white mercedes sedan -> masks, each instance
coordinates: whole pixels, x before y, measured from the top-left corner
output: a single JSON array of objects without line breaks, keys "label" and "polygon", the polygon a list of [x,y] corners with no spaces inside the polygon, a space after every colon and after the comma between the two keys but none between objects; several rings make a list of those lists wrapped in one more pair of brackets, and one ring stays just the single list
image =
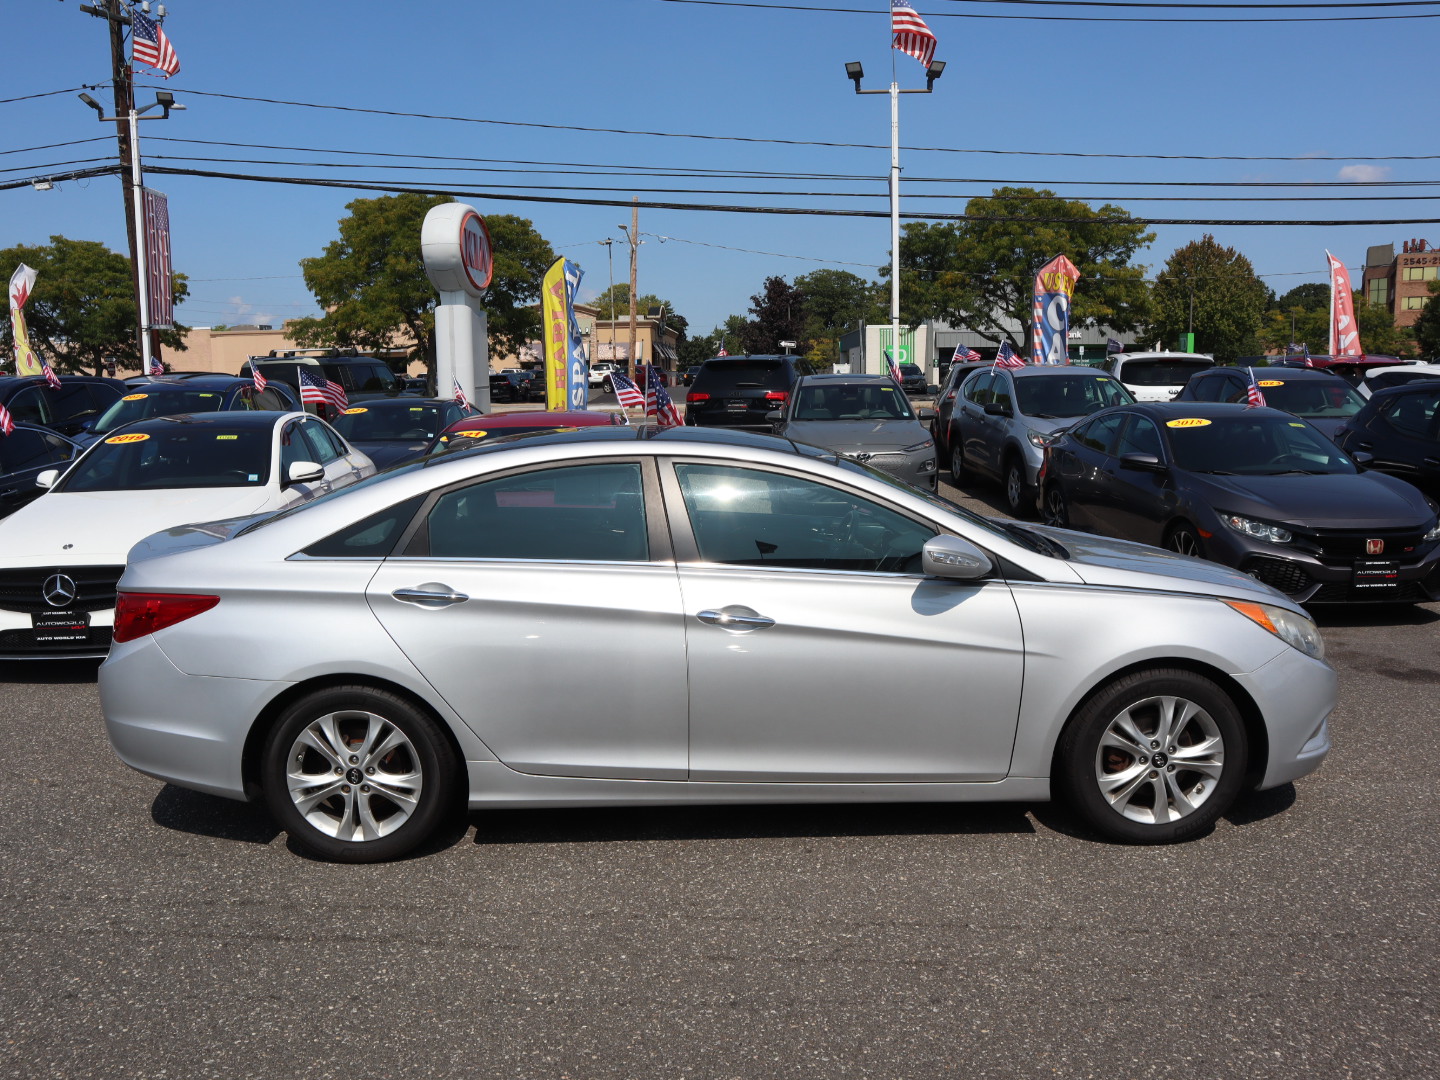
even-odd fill
[{"label": "white mercedes sedan", "polygon": [[373,474],[375,466],[324,421],[303,413],[237,411],[159,417],[132,423],[96,442],[61,476],[58,470],[41,473],[35,482],[47,492],[0,522],[0,660],[105,657],[110,644],[115,589],[131,545],[149,534],[176,526],[246,516],[299,504]]},{"label": "white mercedes sedan", "polygon": [[711,803],[1040,801],[1058,793],[1093,831],[1126,842],[1171,842],[1201,835],[1244,789],[1278,786],[1316,770],[1327,753],[1336,682],[1314,623],[1286,597],[1233,569],[1127,542],[982,518],[861,464],[769,436],[711,430],[604,427],[502,440],[401,467],[296,509],[247,521],[167,530],[136,544],[120,586],[113,647],[99,677],[109,739],[122,761],[163,781],[235,799],[262,799],[297,844],[327,859],[356,862],[393,858],[419,845],[446,815],[469,808]]}]

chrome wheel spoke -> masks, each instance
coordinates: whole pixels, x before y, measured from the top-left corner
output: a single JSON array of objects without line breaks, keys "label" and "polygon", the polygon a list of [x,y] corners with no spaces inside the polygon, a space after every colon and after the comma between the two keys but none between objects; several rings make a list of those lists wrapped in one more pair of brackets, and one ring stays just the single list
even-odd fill
[{"label": "chrome wheel spoke", "polygon": [[355,839],[372,840],[379,838],[386,832],[386,825],[390,824],[390,818],[384,825],[375,818],[369,798],[362,796],[355,800],[355,808],[358,818],[358,826],[362,835]]},{"label": "chrome wheel spoke", "polygon": [[1171,697],[1163,697],[1159,699],[1160,705],[1160,721],[1155,738],[1165,747],[1173,746],[1179,735],[1200,711],[1199,706],[1188,700]]},{"label": "chrome wheel spoke", "polygon": [[1148,769],[1145,763],[1141,762],[1118,772],[1105,774],[1100,777],[1098,782],[1101,790],[1109,802],[1122,808],[1132,799],[1138,789],[1143,787]]},{"label": "chrome wheel spoke", "polygon": [[422,782],[422,775],[417,772],[409,774],[390,774],[380,773],[368,778],[368,782],[374,791],[395,804],[397,808],[407,814],[412,813],[418,803]]},{"label": "chrome wheel spoke", "polygon": [[[367,768],[377,766],[388,755],[394,750],[409,747],[409,742],[398,729],[390,727],[387,736],[373,749],[362,754],[362,766]],[[371,745],[372,739],[367,738],[367,745]]]},{"label": "chrome wheel spoke", "polygon": [[345,758],[345,748],[344,741],[335,725],[335,716],[329,715],[314,722],[301,732],[296,741],[295,747],[292,752],[301,748],[309,748],[322,756],[334,767],[342,766]]},{"label": "chrome wheel spoke", "polygon": [[1148,757],[1150,738],[1143,733],[1136,724],[1132,714],[1133,710],[1128,710],[1114,719],[1102,738],[1102,746],[1109,744],[1143,757]]},{"label": "chrome wheel spoke", "polygon": [[328,776],[323,779],[314,775],[292,774],[288,776],[291,795],[296,807],[302,815],[308,816],[316,806],[336,794],[341,793],[344,782],[342,778]]},{"label": "chrome wheel spoke", "polygon": [[1198,803],[1192,802],[1188,794],[1180,787],[1175,773],[1165,773],[1164,778],[1164,790],[1161,794],[1163,800],[1156,805],[1169,805],[1172,809],[1171,820],[1185,816],[1197,809]]}]

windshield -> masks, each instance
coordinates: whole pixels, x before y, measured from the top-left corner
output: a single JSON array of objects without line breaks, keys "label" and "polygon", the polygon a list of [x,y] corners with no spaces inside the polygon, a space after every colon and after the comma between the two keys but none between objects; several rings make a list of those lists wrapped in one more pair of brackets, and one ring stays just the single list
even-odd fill
[{"label": "windshield", "polygon": [[125,432],[97,442],[66,476],[56,490],[75,492],[207,487],[258,487],[269,482],[273,430],[269,427],[228,430],[210,425],[177,424],[144,432]]},{"label": "windshield", "polygon": [[1213,361],[1205,360],[1128,360],[1123,363],[1120,376],[1125,383],[1138,386],[1183,386],[1196,372],[1215,366]]},{"label": "windshield", "polygon": [[130,393],[115,402],[100,418],[93,429],[95,434],[102,434],[134,421],[158,416],[202,413],[220,410],[226,400],[223,393],[212,391],[207,392],[179,389],[164,389]]},{"label": "windshield", "polygon": [[1078,373],[1047,375],[1018,377],[1014,380],[1019,412],[1035,418],[1054,419],[1084,416],[1110,406],[1133,403],[1134,397],[1115,379],[1105,376],[1092,376]]},{"label": "windshield", "polygon": [[786,364],[778,360],[735,359],[731,360],[712,360],[703,365],[694,382],[697,392],[722,393],[728,389],[755,388],[770,390],[787,390],[791,381]]},{"label": "windshield", "polygon": [[411,441],[431,438],[446,426],[446,417],[441,406],[430,404],[419,404],[414,406],[373,408],[362,406],[351,407],[332,421],[332,426],[351,442],[364,441]]},{"label": "windshield", "polygon": [[1287,381],[1279,377],[1266,378],[1261,375],[1256,378],[1267,405],[1305,418],[1338,419],[1352,416],[1365,406],[1365,400],[1355,389],[1342,379],[1322,381],[1312,379]]},{"label": "windshield", "polygon": [[872,419],[912,419],[914,415],[903,392],[893,382],[888,384],[802,385],[797,394],[796,407],[791,419],[795,421],[848,421]]},{"label": "windshield", "polygon": [[1289,473],[1353,474],[1358,471],[1352,461],[1330,441],[1303,421],[1245,411],[1232,416],[1175,419],[1165,422],[1165,431],[1171,446],[1173,462],[1180,468],[1197,472],[1226,475],[1281,475]]}]

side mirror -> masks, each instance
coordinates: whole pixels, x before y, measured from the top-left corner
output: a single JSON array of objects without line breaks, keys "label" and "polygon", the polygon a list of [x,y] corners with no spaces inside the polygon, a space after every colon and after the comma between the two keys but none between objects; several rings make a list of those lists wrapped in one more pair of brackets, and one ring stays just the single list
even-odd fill
[{"label": "side mirror", "polygon": [[926,393],[931,396],[935,396],[939,394],[940,390],[940,386],[937,384],[929,384],[926,389]]},{"label": "side mirror", "polygon": [[1161,472],[1165,471],[1166,467],[1156,455],[1140,453],[1130,453],[1121,456],[1119,460],[1122,468],[1142,471]]},{"label": "side mirror", "polygon": [[917,416],[918,420],[923,421],[934,420],[938,415],[935,409],[927,407],[917,410]]},{"label": "side mirror", "polygon": [[55,469],[41,471],[36,478],[35,483],[38,488],[49,490],[53,486],[59,477],[59,470]]},{"label": "side mirror", "polygon": [[993,566],[988,556],[976,546],[961,538],[947,535],[938,535],[926,542],[922,550],[922,568],[924,573],[929,576],[960,580],[973,580],[987,576],[992,572]]},{"label": "side mirror", "polygon": [[324,469],[319,463],[311,461],[297,461],[290,464],[286,484],[305,483],[321,480],[324,475]]},{"label": "side mirror", "polygon": [[1349,455],[1359,469],[1367,469],[1374,465],[1375,458],[1374,454],[1364,451],[1359,451]]},{"label": "side mirror", "polygon": [[765,417],[766,421],[772,424],[780,424],[783,420],[783,412],[779,410],[771,410]]},{"label": "side mirror", "polygon": [[1003,403],[997,402],[990,402],[984,405],[983,410],[986,415],[1008,417],[1012,415],[1011,409]]}]

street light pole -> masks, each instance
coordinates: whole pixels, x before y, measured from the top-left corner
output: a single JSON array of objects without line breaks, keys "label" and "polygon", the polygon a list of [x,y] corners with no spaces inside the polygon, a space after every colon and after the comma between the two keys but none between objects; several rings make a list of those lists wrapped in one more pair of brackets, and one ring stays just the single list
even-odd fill
[{"label": "street light pole", "polygon": [[896,81],[892,81],[887,90],[862,90],[863,68],[861,62],[846,62],[846,74],[854,83],[855,94],[889,94],[891,107],[891,161],[889,177],[891,240],[891,295],[890,312],[892,353],[897,364],[901,359],[899,351],[900,333],[900,269],[899,265],[900,221],[899,108],[899,95],[906,93],[932,93],[934,81],[942,75],[945,65],[944,61],[932,61],[926,71],[927,86],[923,89],[901,89]]}]

